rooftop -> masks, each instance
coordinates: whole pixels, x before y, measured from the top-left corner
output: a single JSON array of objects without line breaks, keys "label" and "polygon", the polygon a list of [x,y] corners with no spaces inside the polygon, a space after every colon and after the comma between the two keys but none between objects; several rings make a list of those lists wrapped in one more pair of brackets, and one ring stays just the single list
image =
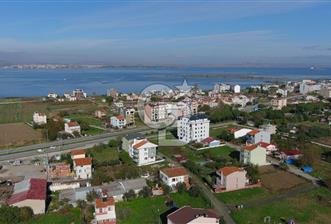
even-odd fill
[{"label": "rooftop", "polygon": [[167,216],[170,221],[174,224],[179,224],[188,223],[195,219],[199,217],[214,218],[219,219],[219,217],[214,211],[210,209],[194,208],[193,208],[189,206],[185,206],[175,211]]},{"label": "rooftop", "polygon": [[220,169],[219,168],[219,173],[221,173],[225,176],[227,176],[235,172],[243,170],[241,168],[237,167],[230,166],[228,167],[224,167]]},{"label": "rooftop", "polygon": [[72,156],[73,155],[80,155],[84,154],[85,156],[86,151],[83,149],[76,149],[78,150],[73,150],[70,152]]},{"label": "rooftop", "polygon": [[188,175],[187,170],[186,172],[185,168],[181,167],[172,167],[174,168],[169,167],[171,168],[166,168],[159,170],[168,176],[169,177],[174,177]]},{"label": "rooftop", "polygon": [[95,200],[95,204],[96,208],[106,208],[106,207],[115,205],[115,201],[113,197],[109,197],[106,199],[102,199],[98,198]]},{"label": "rooftop", "polygon": [[252,151],[257,148],[257,145],[253,144],[254,145],[249,145],[245,146],[242,148],[243,150]]},{"label": "rooftop", "polygon": [[74,164],[77,166],[79,166],[92,165],[92,158],[86,157],[88,158],[84,158],[74,159]]},{"label": "rooftop", "polygon": [[11,205],[21,201],[23,201],[28,199],[33,200],[46,200],[47,185],[47,181],[44,179],[30,178],[32,179],[24,180],[16,184],[15,183],[14,191],[12,195],[7,201],[8,204]]}]

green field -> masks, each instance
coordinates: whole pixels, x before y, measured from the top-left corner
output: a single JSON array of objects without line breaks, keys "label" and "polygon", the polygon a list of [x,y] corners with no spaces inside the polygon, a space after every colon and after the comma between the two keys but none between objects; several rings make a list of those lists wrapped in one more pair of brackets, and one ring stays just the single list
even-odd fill
[{"label": "green field", "polygon": [[90,149],[89,150],[88,148],[87,153],[92,154],[93,159],[100,163],[109,161],[114,160],[118,160],[119,158],[119,153],[116,149],[108,147],[103,148],[101,147],[95,147]]},{"label": "green field", "polygon": [[59,213],[50,213],[43,215],[37,216],[27,222],[24,222],[24,224],[80,224],[80,211],[78,208],[74,208],[69,211],[63,214]]},{"label": "green field", "polygon": [[[146,198],[140,198],[132,201],[126,202],[120,202],[116,204],[116,211],[118,223],[122,224],[141,223],[160,223],[160,214],[170,209],[165,205],[166,197],[164,196],[158,196],[160,197]],[[185,205],[189,205],[193,207],[203,207],[208,208],[209,204],[201,197],[191,197],[188,193],[178,194],[180,193],[170,194],[170,196],[178,207],[180,207]]]},{"label": "green field", "polygon": [[330,223],[331,215],[331,192],[323,188],[320,188],[312,192],[291,198],[274,202],[267,205],[262,204],[258,207],[243,209],[233,213],[232,215],[237,224],[256,224],[263,223],[264,217],[269,216],[271,217],[271,223],[285,223],[280,221],[283,220],[294,219],[296,223],[305,224],[326,224]]},{"label": "green field", "polygon": [[8,123],[29,122],[32,120],[32,116],[34,112],[43,112],[49,115],[51,114],[53,115],[61,111],[74,112],[79,111],[83,111],[87,113],[93,113],[97,106],[89,101],[65,102],[61,103],[47,102],[26,102],[22,101],[17,103],[9,104],[0,104],[0,124]]},{"label": "green field", "polygon": [[82,121],[90,125],[101,126],[103,125],[102,121],[99,119],[98,119],[91,115],[87,114],[71,114],[70,113],[69,118],[74,119],[72,120]]},{"label": "green field", "polygon": [[218,199],[223,202],[227,204],[233,205],[245,203],[252,200],[257,200],[266,197],[270,196],[270,193],[265,189],[261,187],[262,188],[257,188],[245,189],[231,192],[219,193],[215,194]]}]

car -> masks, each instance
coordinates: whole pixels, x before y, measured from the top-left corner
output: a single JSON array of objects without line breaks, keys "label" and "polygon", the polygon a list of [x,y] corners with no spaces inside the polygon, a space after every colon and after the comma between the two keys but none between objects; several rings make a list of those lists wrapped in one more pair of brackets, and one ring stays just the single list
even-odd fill
[{"label": "car", "polygon": [[50,146],[50,149],[54,150],[55,148],[56,150],[56,146]]},{"label": "car", "polygon": [[44,152],[44,150],[42,149],[38,149],[37,152],[40,153]]}]

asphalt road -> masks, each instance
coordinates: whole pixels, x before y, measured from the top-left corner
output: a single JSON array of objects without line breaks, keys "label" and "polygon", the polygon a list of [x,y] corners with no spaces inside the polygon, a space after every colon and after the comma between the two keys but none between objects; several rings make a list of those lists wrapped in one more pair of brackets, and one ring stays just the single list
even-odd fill
[{"label": "asphalt road", "polygon": [[[62,151],[66,151],[71,149],[82,148],[86,148],[91,147],[96,144],[104,143],[108,141],[112,138],[123,135],[131,133],[135,133],[139,132],[141,133],[145,133],[152,130],[147,127],[139,127],[141,128],[126,129],[111,133],[105,133],[93,136],[82,137],[73,139],[62,140],[45,143],[26,146],[15,148],[6,149],[0,150],[0,162],[11,160],[20,159],[28,157],[42,155],[48,153],[52,154],[61,152]],[[41,148],[43,152],[38,152]]]}]

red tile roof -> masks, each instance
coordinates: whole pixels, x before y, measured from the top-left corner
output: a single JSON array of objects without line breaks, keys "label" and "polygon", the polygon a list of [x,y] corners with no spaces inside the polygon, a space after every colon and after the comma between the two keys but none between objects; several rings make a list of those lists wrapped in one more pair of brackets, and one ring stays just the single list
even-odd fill
[{"label": "red tile roof", "polygon": [[113,197],[110,197],[105,200],[98,198],[97,198],[95,202],[96,206],[96,208],[105,208],[109,206],[115,205],[115,201]]},{"label": "red tile roof", "polygon": [[288,156],[302,155],[300,154],[302,154],[300,150],[295,149],[293,150],[286,150],[282,152]]},{"label": "red tile roof", "polygon": [[126,118],[122,115],[119,115],[115,117],[119,120],[124,120]]},{"label": "red tile roof", "polygon": [[75,121],[71,121],[67,123],[69,127],[73,127],[78,126],[80,125]]},{"label": "red tile roof", "polygon": [[88,158],[84,158],[74,159],[74,163],[76,166],[80,166],[91,165],[92,163],[92,158],[86,157]]},{"label": "red tile roof", "polygon": [[132,146],[132,147],[137,149],[146,144],[147,142],[148,144],[148,140],[144,139],[145,140],[142,140]]},{"label": "red tile roof", "polygon": [[187,171],[182,167],[174,167],[172,168],[165,168],[161,170],[161,171],[169,177],[185,176],[188,175]]},{"label": "red tile roof", "polygon": [[214,142],[214,138],[210,137],[208,137],[204,139],[201,141],[203,144],[208,144],[212,142],[213,140]]},{"label": "red tile roof", "polygon": [[7,200],[7,204],[11,205],[28,199],[33,200],[46,200],[47,185],[47,181],[44,179],[31,178],[29,182],[30,182],[30,186],[28,190],[26,191],[15,194],[14,194]]},{"label": "red tile roof", "polygon": [[271,144],[264,142],[259,142],[258,145],[264,148],[266,148],[271,145]]},{"label": "red tile roof", "polygon": [[245,146],[242,148],[243,150],[252,151],[257,148],[257,145],[253,144],[254,145],[249,145]]},{"label": "red tile roof", "polygon": [[238,171],[242,171],[241,170],[239,167],[235,167],[231,166],[232,167],[228,166],[230,167],[224,167],[220,169],[219,168],[219,173],[221,173],[225,176],[229,176],[228,175]]},{"label": "red tile roof", "polygon": [[71,155],[80,155],[84,154],[85,156],[86,151],[83,149],[76,149],[78,150],[73,150],[71,151]]},{"label": "red tile roof", "polygon": [[247,133],[249,135],[255,135],[261,131],[257,129],[256,129],[254,130],[253,130]]}]

